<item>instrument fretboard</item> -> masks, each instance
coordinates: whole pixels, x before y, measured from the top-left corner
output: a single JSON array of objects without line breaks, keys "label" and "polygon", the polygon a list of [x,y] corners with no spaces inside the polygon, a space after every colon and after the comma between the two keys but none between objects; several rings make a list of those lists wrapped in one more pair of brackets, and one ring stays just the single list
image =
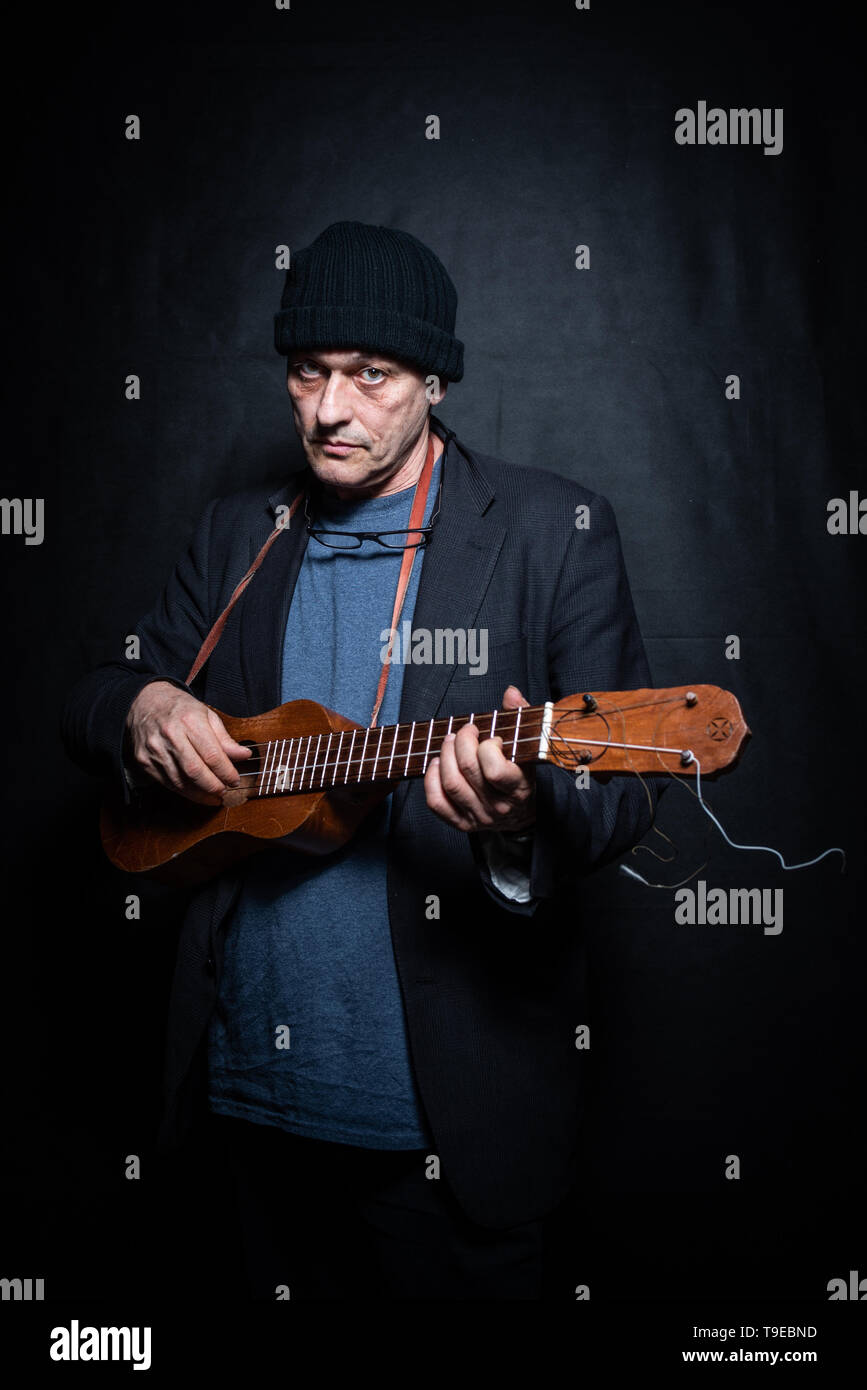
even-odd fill
[{"label": "instrument fretboard", "polygon": [[517,709],[347,731],[301,735],[254,745],[254,757],[239,769],[244,783],[255,786],[255,796],[265,796],[317,791],[341,785],[388,781],[424,775],[432,758],[440,753],[444,739],[467,724],[476,724],[481,738],[501,737],[505,757],[515,763],[533,762],[540,756],[545,706],[528,706]]}]

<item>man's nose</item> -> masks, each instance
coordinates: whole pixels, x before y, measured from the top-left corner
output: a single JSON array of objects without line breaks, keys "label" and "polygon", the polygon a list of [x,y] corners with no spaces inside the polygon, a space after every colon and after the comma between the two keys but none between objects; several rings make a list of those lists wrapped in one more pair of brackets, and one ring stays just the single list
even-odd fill
[{"label": "man's nose", "polygon": [[354,412],[350,397],[352,389],[351,383],[338,372],[332,372],[325,383],[317,404],[317,419],[321,425],[331,425],[350,419]]}]

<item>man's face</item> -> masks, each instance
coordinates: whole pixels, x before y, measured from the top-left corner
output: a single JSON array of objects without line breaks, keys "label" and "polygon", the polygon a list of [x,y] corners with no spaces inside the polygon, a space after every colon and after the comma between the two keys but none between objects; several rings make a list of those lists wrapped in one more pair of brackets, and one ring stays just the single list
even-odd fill
[{"label": "man's face", "polygon": [[[411,484],[412,477],[403,483],[400,474],[414,472],[421,437],[429,412],[424,375],[412,367],[380,354],[359,350],[300,350],[289,354],[287,382],[296,428],[312,470],[323,483],[347,497],[391,490],[390,479],[396,487]],[[443,383],[435,400],[441,400],[446,391]]]}]

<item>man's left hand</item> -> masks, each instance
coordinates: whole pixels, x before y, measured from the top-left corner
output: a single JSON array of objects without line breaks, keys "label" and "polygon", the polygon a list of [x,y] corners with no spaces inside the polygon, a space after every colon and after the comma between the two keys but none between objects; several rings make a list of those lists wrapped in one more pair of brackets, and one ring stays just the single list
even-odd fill
[{"label": "man's left hand", "polygon": [[[480,740],[476,724],[468,724],[444,740],[440,754],[432,760],[423,780],[428,807],[444,820],[458,829],[469,832],[489,830],[506,831],[520,830],[532,825],[535,819],[535,764],[521,766],[509,760],[503,753],[503,740],[498,735]],[[508,710],[528,706],[530,702],[511,684],[504,693],[503,708]]]}]

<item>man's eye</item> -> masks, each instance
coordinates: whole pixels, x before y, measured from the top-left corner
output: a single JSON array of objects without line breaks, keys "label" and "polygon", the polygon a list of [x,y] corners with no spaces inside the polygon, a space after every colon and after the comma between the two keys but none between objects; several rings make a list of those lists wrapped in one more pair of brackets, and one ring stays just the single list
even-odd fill
[{"label": "man's eye", "polygon": [[315,363],[305,361],[294,364],[294,369],[304,375],[316,374],[315,373],[318,369]]},{"label": "man's eye", "polygon": [[[373,367],[370,367],[363,369],[362,374],[366,372],[374,372],[379,374],[377,380],[380,380],[384,378],[385,374],[381,369]],[[370,384],[375,384],[369,378]]]}]

